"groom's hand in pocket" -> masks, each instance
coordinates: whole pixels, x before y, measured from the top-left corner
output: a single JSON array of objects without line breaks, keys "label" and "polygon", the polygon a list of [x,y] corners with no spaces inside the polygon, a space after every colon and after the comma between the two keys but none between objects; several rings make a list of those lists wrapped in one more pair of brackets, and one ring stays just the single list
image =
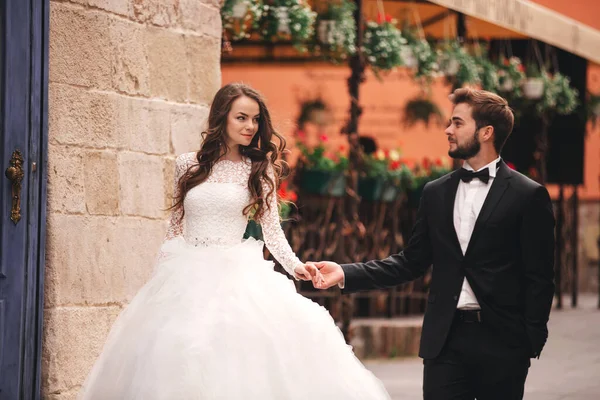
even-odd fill
[{"label": "groom's hand in pocket", "polygon": [[343,286],[344,280],[344,273],[340,265],[334,262],[328,261],[321,261],[313,264],[319,271],[323,279],[317,280],[313,278],[313,284],[315,288],[322,289],[327,289],[333,286],[338,285]]}]

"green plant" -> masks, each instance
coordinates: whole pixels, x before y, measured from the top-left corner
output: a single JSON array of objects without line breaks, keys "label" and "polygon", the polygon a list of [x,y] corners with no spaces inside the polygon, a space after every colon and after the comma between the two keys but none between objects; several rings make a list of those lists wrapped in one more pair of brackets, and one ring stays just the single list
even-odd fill
[{"label": "green plant", "polygon": [[327,135],[321,135],[320,140],[320,144],[314,147],[310,148],[300,141],[296,144],[300,151],[303,159],[304,169],[312,171],[317,171],[335,173],[339,173],[348,169],[349,162],[348,157],[340,152],[336,152],[328,151],[326,144],[328,140]]},{"label": "green plant", "polygon": [[422,190],[425,184],[441,177],[447,174],[451,171],[451,167],[441,159],[438,159],[434,161],[425,158],[421,164],[416,165],[413,174],[413,178],[411,186],[413,190]]},{"label": "green plant", "polygon": [[418,97],[408,101],[405,105],[402,119],[405,126],[409,127],[413,126],[420,121],[429,126],[430,122],[432,122],[437,125],[443,125],[444,121],[444,116],[437,104],[425,97]]},{"label": "green plant", "polygon": [[564,75],[556,73],[552,76],[545,72],[541,72],[541,77],[544,82],[544,95],[536,105],[536,110],[541,114],[549,112],[563,115],[567,115],[573,113],[579,105],[578,90],[570,86],[570,79]]},{"label": "green plant", "polygon": [[336,59],[344,59],[356,52],[356,48],[355,44],[356,38],[356,23],[354,17],[354,13],[356,9],[356,5],[352,2],[348,0],[341,0],[337,3],[329,3],[326,12],[318,16],[317,27],[318,35],[322,45],[326,47],[328,54],[332,56]]},{"label": "green plant", "polygon": [[232,40],[241,40],[250,37],[250,29],[258,29],[260,20],[263,14],[263,5],[262,0],[225,0],[221,10],[222,24],[224,30]]},{"label": "green plant", "polygon": [[480,79],[481,83],[481,88],[484,90],[496,93],[498,90],[499,84],[499,80],[498,71],[496,65],[490,61],[486,56],[480,56],[475,58],[476,62],[478,66]]},{"label": "green plant", "polygon": [[467,51],[459,42],[453,41],[445,45],[440,52],[440,63],[448,81],[456,87],[461,87],[467,84],[476,84],[480,83],[479,69],[474,57],[470,55]]},{"label": "green plant", "polygon": [[496,65],[498,73],[498,91],[513,100],[522,97],[521,83],[525,78],[524,67],[521,61],[518,57],[511,57],[509,58],[501,57]]},{"label": "green plant", "polygon": [[438,56],[427,40],[419,37],[412,31],[408,29],[402,31],[403,37],[407,40],[407,44],[411,49],[417,61],[417,65],[414,78],[423,80],[427,83],[429,83],[439,70]]},{"label": "green plant", "polygon": [[367,61],[377,76],[379,71],[389,71],[403,64],[401,56],[401,47],[407,43],[401,32],[395,25],[395,20],[387,17],[380,22],[369,21],[366,25],[364,35],[362,50]]},{"label": "green plant", "polygon": [[306,50],[304,44],[313,37],[316,14],[306,3],[301,0],[270,0],[263,7],[264,11],[261,23],[261,31],[264,38],[268,40],[289,39],[298,49],[302,51]]},{"label": "green plant", "polygon": [[587,97],[588,95],[586,114],[587,119],[591,121],[594,129],[596,125],[600,120],[600,95],[596,95],[588,91]]},{"label": "green plant", "polygon": [[328,108],[325,102],[320,98],[308,100],[302,102],[300,106],[300,113],[296,122],[299,130],[304,130],[304,125],[308,122],[312,122],[320,125],[324,122],[318,119],[324,119],[319,117],[320,114],[328,112]]}]

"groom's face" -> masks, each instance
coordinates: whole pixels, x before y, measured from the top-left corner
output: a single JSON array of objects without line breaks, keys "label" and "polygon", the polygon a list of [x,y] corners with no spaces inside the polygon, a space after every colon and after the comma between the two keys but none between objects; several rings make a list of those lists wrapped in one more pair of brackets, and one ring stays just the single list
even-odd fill
[{"label": "groom's face", "polygon": [[448,126],[445,132],[447,136],[449,144],[449,148],[448,153],[450,157],[458,159],[469,159],[477,155],[481,149],[481,145],[479,139],[479,133],[475,121],[472,116],[472,107],[466,103],[460,103],[455,106]]}]

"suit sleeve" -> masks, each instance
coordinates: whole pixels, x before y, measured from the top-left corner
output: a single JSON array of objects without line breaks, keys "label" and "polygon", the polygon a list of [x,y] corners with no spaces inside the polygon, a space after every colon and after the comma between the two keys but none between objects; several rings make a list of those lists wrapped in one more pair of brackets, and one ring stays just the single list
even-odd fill
[{"label": "suit sleeve", "polygon": [[554,282],[554,261],[555,241],[554,230],[555,222],[551,199],[545,187],[541,186],[536,189],[532,200],[524,211],[521,228],[520,237],[525,283],[525,307],[524,318],[527,332],[531,345],[532,357],[539,357],[548,336],[547,324],[552,305],[555,287]]},{"label": "suit sleeve", "polygon": [[415,224],[408,244],[402,252],[390,256],[382,260],[375,260],[362,263],[346,264],[342,265],[345,276],[343,293],[347,293],[391,287],[416,279],[424,275],[432,261],[432,255],[428,224],[426,215],[429,184],[427,184],[423,190]]}]

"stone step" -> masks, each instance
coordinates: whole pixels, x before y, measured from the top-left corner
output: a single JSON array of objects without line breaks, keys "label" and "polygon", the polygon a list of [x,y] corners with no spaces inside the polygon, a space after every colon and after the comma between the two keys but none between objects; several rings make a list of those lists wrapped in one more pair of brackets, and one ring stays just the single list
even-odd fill
[{"label": "stone step", "polygon": [[379,358],[410,357],[417,356],[419,347],[423,316],[412,316],[403,318],[387,319],[353,319],[350,327],[351,337],[350,343],[352,346],[355,354],[360,360]]}]

